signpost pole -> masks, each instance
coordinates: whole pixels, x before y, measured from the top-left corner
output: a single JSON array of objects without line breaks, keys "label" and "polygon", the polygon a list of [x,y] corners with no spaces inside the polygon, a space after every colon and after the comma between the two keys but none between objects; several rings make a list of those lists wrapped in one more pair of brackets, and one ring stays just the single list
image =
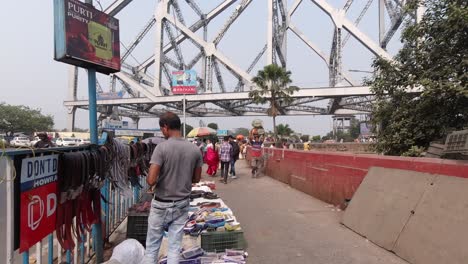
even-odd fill
[{"label": "signpost pole", "polygon": [[186,95],[184,92],[183,97],[183,115],[184,121],[183,130],[184,138],[186,138]]},{"label": "signpost pole", "polygon": [[[91,144],[98,144],[97,123],[97,114],[96,91],[96,73],[95,69],[90,68],[88,71],[88,80],[89,112],[90,138]],[[93,226],[92,230],[95,243],[94,242],[95,247],[96,259],[97,263],[103,262],[103,246],[102,231],[102,227],[101,222]],[[87,0],[87,2],[92,2],[92,0]]]},{"label": "signpost pole", "polygon": [[[97,114],[96,91],[96,70],[92,68],[88,68],[88,85],[89,107],[89,118],[90,136],[90,140],[91,144],[98,144],[97,123]],[[92,229],[93,233],[96,257],[96,262],[99,263],[103,262],[103,247],[102,230],[102,226],[100,223],[94,225]],[[86,0],[85,3],[93,5],[93,0]]]}]

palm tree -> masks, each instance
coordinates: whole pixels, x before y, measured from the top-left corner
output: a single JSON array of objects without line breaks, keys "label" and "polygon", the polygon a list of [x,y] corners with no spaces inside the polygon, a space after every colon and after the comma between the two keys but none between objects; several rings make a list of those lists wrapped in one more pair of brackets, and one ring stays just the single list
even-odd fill
[{"label": "palm tree", "polygon": [[266,113],[273,118],[273,125],[275,137],[277,139],[276,117],[280,114],[282,107],[292,102],[291,95],[300,88],[293,86],[288,86],[292,81],[290,77],[291,73],[290,71],[286,71],[285,69],[274,64],[264,66],[263,70],[258,71],[257,76],[252,79],[252,82],[256,84],[258,88],[249,92],[249,97],[257,104],[263,104],[269,101],[269,107]]},{"label": "palm tree", "polygon": [[276,128],[278,135],[283,136],[289,136],[295,132],[289,127],[289,124],[283,125],[285,124],[279,124]]}]

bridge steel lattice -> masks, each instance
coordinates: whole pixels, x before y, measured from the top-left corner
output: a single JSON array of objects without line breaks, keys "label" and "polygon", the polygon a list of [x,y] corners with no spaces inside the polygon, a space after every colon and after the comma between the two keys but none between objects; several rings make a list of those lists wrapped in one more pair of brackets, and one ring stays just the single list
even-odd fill
[{"label": "bridge steel lattice", "polygon": [[[387,45],[401,25],[406,15],[417,17],[419,14],[405,14],[406,0],[368,0],[357,18],[353,21],[346,16],[354,0],[349,0],[341,7],[334,7],[325,0],[295,0],[291,6],[287,6],[287,0],[267,0],[267,32],[264,46],[246,70],[236,64],[219,49],[218,45],[233,24],[251,4],[254,0],[225,0],[211,10],[203,10],[195,0],[159,0],[153,15],[131,43],[121,48],[122,70],[110,76],[109,91],[115,91],[118,82],[126,92],[125,98],[106,100],[98,100],[98,109],[102,119],[109,117],[114,118],[129,117],[137,121],[141,118],[156,116],[168,109],[180,113],[182,109],[182,96],[170,94],[171,72],[175,70],[193,69],[198,64],[199,70],[199,94],[187,96],[187,116],[223,116],[266,115],[265,106],[254,105],[248,96],[248,91],[256,88],[252,81],[252,70],[262,58],[266,58],[265,65],[274,63],[286,68],[288,60],[286,52],[288,42],[287,33],[293,33],[314,53],[319,57],[328,68],[329,74],[329,87],[300,87],[300,91],[295,93],[293,104],[282,106],[281,113],[287,115],[333,114],[340,110],[349,113],[366,113],[370,111],[373,97],[369,87],[363,86],[351,78],[349,72],[345,71],[342,64],[343,48],[351,35],[373,55],[392,60],[392,56],[386,50]],[[331,52],[327,54],[319,49],[317,44],[307,37],[291,19],[305,1],[312,2],[333,21],[334,31],[331,41]],[[69,99],[63,103],[68,109],[69,119],[68,128],[73,130],[76,108],[88,109],[88,100],[77,100],[78,69],[70,65],[69,76]],[[375,42],[357,27],[373,1],[378,1],[379,42]],[[134,66],[127,60],[137,46],[150,31],[155,33],[154,49],[143,62]],[[231,12],[221,29],[214,33],[214,39],[208,39],[208,31],[214,18],[226,12]],[[123,10],[133,0],[116,0],[103,11],[114,16]],[[186,23],[181,5],[199,18],[191,24]],[[238,80],[234,87],[227,87],[224,81],[227,73]],[[318,101],[328,100],[328,107],[312,106]],[[183,43],[191,44],[190,53],[184,48]],[[385,16],[390,17],[390,25],[386,26]],[[98,85],[99,93],[104,90]]]}]

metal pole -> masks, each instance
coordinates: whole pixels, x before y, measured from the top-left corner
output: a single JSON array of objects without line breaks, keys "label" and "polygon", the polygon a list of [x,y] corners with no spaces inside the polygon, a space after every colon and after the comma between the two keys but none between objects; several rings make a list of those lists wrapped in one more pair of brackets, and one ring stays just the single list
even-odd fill
[{"label": "metal pole", "polygon": [[[97,123],[97,114],[96,91],[96,70],[89,68],[88,71],[88,86],[89,108],[89,118],[90,136],[90,140],[92,144],[98,144]],[[96,262],[99,263],[103,262],[103,249],[102,230],[102,226],[100,222],[94,225],[92,230],[95,243]],[[92,5],[94,0],[85,0],[85,3]]]},{"label": "metal pole", "polygon": [[97,144],[98,142],[97,125],[97,114],[96,93],[96,73],[95,69],[88,69],[88,83],[89,105],[89,110],[90,140],[92,144]]},{"label": "metal pole", "polygon": [[183,131],[183,135],[185,139],[186,137],[186,94],[183,94],[183,116],[184,120]]},{"label": "metal pole", "polygon": [[273,9],[274,1],[272,0],[267,0],[268,2],[268,11],[267,26],[268,24],[267,33],[267,49],[266,54],[267,60],[266,64],[269,65],[274,63],[273,60],[274,47],[273,46],[274,42],[273,41],[274,36],[273,23],[273,18],[274,14],[273,13]]},{"label": "metal pole", "polygon": [[378,6],[379,10],[379,43],[382,43],[383,39],[384,41],[385,33],[385,9],[384,11],[385,5],[384,0],[379,0]]}]

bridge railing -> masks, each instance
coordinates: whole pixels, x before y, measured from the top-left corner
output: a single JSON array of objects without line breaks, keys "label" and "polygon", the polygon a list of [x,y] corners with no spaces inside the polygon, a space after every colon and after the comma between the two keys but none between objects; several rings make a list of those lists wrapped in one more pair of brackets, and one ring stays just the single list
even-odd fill
[{"label": "bridge railing", "polygon": [[[95,234],[86,231],[82,238],[83,242],[77,243],[78,239],[74,236],[75,248],[72,250],[64,251],[58,242],[55,231],[48,234],[36,244],[20,254],[19,252],[20,224],[22,218],[27,217],[20,214],[21,201],[20,196],[20,173],[22,160],[26,158],[39,157],[46,157],[50,155],[78,151],[87,151],[90,147],[69,147],[67,148],[39,149],[29,149],[13,150],[9,151],[3,150],[0,155],[0,209],[0,238],[5,242],[3,247],[0,247],[0,263],[12,264],[15,263],[30,263],[30,259],[35,260],[37,264],[46,263],[87,263],[91,261],[95,254],[93,243]],[[101,190],[102,197],[101,202],[102,208],[101,213],[103,238],[106,243],[112,234],[125,219],[129,208],[138,201],[141,196],[140,188],[132,188],[133,194],[130,198],[122,195],[121,191],[114,188],[107,180]],[[145,190],[148,187],[144,179],[140,177],[140,183]]]}]

